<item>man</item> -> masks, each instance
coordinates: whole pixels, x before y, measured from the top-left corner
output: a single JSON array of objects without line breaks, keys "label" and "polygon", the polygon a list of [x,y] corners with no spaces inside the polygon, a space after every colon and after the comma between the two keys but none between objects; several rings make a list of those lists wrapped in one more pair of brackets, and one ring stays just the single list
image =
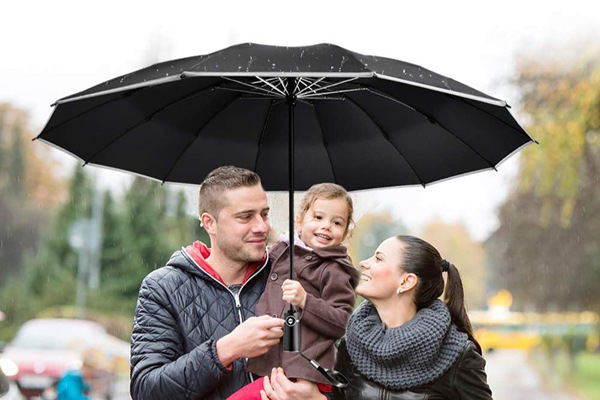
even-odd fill
[{"label": "man", "polygon": [[[197,242],[173,254],[166,266],[150,273],[142,282],[134,318],[131,347],[131,397],[136,400],[224,399],[252,380],[245,369],[245,360],[265,353],[280,340],[283,334],[283,321],[269,316],[254,317],[255,306],[264,289],[270,271],[266,247],[270,226],[268,217],[269,205],[258,175],[245,169],[233,167],[220,167],[209,174],[199,190],[199,217],[210,238],[211,248]],[[284,386],[267,387],[269,398],[300,398],[313,395],[281,379]]]}]

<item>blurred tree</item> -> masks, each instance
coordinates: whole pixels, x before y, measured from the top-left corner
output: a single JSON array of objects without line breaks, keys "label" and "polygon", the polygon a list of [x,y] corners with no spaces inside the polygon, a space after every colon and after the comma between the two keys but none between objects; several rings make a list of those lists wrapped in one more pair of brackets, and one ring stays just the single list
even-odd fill
[{"label": "blurred tree", "polygon": [[456,266],[460,273],[465,293],[465,300],[469,309],[484,309],[487,289],[486,280],[486,256],[483,244],[475,241],[471,238],[467,229],[463,224],[449,224],[439,221],[433,221],[424,227],[420,234],[421,238],[429,242],[440,252],[441,256]]},{"label": "blurred tree", "polygon": [[358,263],[361,261],[371,257],[381,242],[390,237],[407,233],[407,228],[399,221],[394,219],[389,212],[374,213],[368,212],[358,221],[350,239],[350,244],[348,247],[348,251],[353,261],[354,265],[358,268]]},{"label": "blurred tree", "polygon": [[[61,191],[60,181],[54,175],[53,166],[47,154],[39,154],[30,146],[25,145],[33,136],[29,128],[29,118],[26,112],[7,103],[0,103],[0,249],[0,266],[2,270],[0,277],[0,286],[6,283],[8,277],[21,269],[23,254],[27,251],[37,247],[40,230],[44,227],[47,221],[48,211],[52,211],[56,203],[43,198],[39,194],[54,192],[55,196],[60,197]],[[41,175],[43,179],[35,178],[40,170],[45,172]],[[39,202],[44,199],[44,203]]]},{"label": "blurred tree", "polygon": [[600,293],[597,286],[600,281],[600,241],[598,234],[600,217],[600,51],[586,48],[570,61],[553,61],[536,52],[520,57],[515,82],[522,92],[521,105],[529,133],[540,142],[540,146],[531,146],[521,152],[519,180],[499,212],[500,226],[487,242],[497,288],[508,288],[515,296],[515,309],[534,307],[541,310],[574,310],[588,308],[600,311]]}]

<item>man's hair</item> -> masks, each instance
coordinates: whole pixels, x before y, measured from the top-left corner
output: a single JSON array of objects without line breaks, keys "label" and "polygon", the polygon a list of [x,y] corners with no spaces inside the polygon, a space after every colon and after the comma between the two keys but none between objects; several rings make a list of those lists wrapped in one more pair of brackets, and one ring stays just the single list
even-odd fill
[{"label": "man's hair", "polygon": [[222,195],[225,191],[243,187],[250,187],[261,184],[260,177],[256,173],[246,169],[233,166],[222,166],[210,172],[203,182],[199,190],[198,212],[200,217],[203,213],[207,213],[217,219],[221,210],[226,206],[226,198]]}]

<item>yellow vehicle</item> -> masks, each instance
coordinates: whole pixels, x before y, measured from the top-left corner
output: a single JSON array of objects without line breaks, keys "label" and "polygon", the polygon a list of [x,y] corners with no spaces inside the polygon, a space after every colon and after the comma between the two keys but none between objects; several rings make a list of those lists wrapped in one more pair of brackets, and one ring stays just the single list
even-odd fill
[{"label": "yellow vehicle", "polygon": [[598,325],[600,318],[597,314],[592,312],[550,313],[531,313],[511,312],[507,310],[500,311],[496,309],[488,311],[474,311],[469,313],[475,336],[484,351],[488,352],[497,349],[512,349],[529,350],[539,345],[543,336],[554,336],[558,338],[566,334],[583,334],[587,336],[587,342],[586,346],[591,352],[598,347]]}]

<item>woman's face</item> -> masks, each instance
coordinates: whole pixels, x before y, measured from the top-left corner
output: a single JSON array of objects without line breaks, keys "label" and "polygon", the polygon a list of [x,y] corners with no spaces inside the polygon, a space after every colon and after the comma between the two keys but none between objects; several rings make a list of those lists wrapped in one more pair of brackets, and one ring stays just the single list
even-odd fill
[{"label": "woman's face", "polygon": [[385,300],[397,295],[396,291],[398,288],[402,279],[403,273],[400,268],[400,262],[402,255],[402,244],[397,238],[393,237],[381,243],[372,257],[359,263],[362,270],[362,274],[355,292],[370,301],[377,300]]}]

